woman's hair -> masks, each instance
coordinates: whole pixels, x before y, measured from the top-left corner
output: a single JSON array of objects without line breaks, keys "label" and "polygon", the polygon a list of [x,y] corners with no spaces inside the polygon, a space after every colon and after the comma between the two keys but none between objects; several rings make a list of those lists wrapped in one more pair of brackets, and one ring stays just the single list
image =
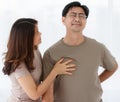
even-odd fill
[{"label": "woman's hair", "polygon": [[75,2],[71,2],[65,6],[62,12],[62,16],[65,17],[66,17],[67,14],[70,9],[74,7],[80,7],[84,10],[86,17],[87,18],[88,18],[89,12],[89,8],[85,5],[81,5],[81,3],[77,1],[73,1]]},{"label": "woman's hair", "polygon": [[14,72],[20,63],[23,62],[26,64],[28,70],[31,71],[34,69],[33,65],[34,51],[33,53],[34,47],[34,43],[35,27],[36,23],[37,25],[37,20],[29,18],[20,18],[22,19],[18,19],[13,25],[11,29],[9,38],[7,46],[7,52],[5,53],[5,57],[4,66],[2,70],[4,74],[10,75],[13,71]]}]

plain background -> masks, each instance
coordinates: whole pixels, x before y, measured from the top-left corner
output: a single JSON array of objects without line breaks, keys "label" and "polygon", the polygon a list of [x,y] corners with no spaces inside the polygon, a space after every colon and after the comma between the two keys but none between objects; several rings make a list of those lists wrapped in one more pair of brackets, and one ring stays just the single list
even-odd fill
[{"label": "plain background", "polygon": [[[40,44],[39,48],[43,56],[44,51],[50,46],[57,41],[63,37],[65,33],[65,29],[61,21],[61,14],[63,9],[66,4],[74,0],[0,0],[0,102],[6,102],[10,94],[11,84],[9,79],[8,76],[3,75],[2,70],[1,72],[3,65],[3,54],[6,50],[7,43],[9,35],[10,30],[13,23],[19,18],[24,17],[28,17],[36,19],[39,21],[39,29],[41,33],[42,31],[42,44]],[[120,1],[118,0],[78,0],[83,4],[84,4],[88,6],[90,10],[90,13],[88,18],[86,27],[84,31],[84,35],[94,38],[98,41],[106,45],[107,47],[116,59],[119,65],[120,63],[120,45],[119,47],[120,41]],[[120,94],[119,96],[120,90],[120,69],[118,69],[116,73],[109,79],[103,83],[102,84],[103,90],[104,90],[103,94],[103,98],[104,102],[120,102]],[[100,68],[99,73],[103,70]]]}]

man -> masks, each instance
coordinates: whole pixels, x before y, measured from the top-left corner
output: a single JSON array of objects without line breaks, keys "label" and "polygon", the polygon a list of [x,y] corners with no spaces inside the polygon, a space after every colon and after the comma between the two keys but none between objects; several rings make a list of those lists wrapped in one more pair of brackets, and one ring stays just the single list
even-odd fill
[{"label": "man", "polygon": [[[101,83],[107,79],[116,71],[117,67],[117,63],[114,58],[103,44],[100,43],[93,39],[84,36],[83,31],[85,27],[89,13],[89,10],[87,6],[83,5],[82,5],[78,2],[72,2],[68,4],[67,4],[63,10],[62,15],[62,21],[66,28],[66,33],[65,37],[61,39],[47,50],[44,55],[43,60],[44,67],[43,70],[43,76],[45,77],[49,74],[52,69],[51,69],[55,63],[57,61],[62,57],[66,58],[64,59],[66,60],[70,58],[73,59],[73,63],[75,63],[77,67],[75,73],[74,71],[72,76],[65,76],[67,75],[61,76],[57,76],[54,82],[51,86],[50,88],[43,97],[43,102],[94,102],[102,102],[101,98],[102,94],[102,92]],[[103,66],[104,70],[99,76],[98,74],[98,70],[99,66]]]}]

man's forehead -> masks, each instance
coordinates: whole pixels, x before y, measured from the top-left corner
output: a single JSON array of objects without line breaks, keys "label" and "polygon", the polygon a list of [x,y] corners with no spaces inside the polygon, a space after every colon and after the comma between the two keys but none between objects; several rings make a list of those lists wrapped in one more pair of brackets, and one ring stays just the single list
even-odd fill
[{"label": "man's forehead", "polygon": [[84,8],[78,7],[73,7],[69,9],[68,14],[70,12],[81,13],[85,13],[83,9]]}]

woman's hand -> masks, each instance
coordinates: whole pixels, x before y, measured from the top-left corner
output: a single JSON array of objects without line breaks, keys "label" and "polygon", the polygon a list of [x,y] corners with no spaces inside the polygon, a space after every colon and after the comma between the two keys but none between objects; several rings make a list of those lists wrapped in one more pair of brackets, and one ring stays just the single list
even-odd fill
[{"label": "woman's hand", "polygon": [[77,69],[75,68],[76,66],[76,65],[71,63],[72,61],[72,59],[70,59],[66,61],[63,62],[64,58],[60,59],[54,66],[54,69],[52,69],[56,72],[57,76],[59,74],[63,74],[72,75],[72,72]]}]

